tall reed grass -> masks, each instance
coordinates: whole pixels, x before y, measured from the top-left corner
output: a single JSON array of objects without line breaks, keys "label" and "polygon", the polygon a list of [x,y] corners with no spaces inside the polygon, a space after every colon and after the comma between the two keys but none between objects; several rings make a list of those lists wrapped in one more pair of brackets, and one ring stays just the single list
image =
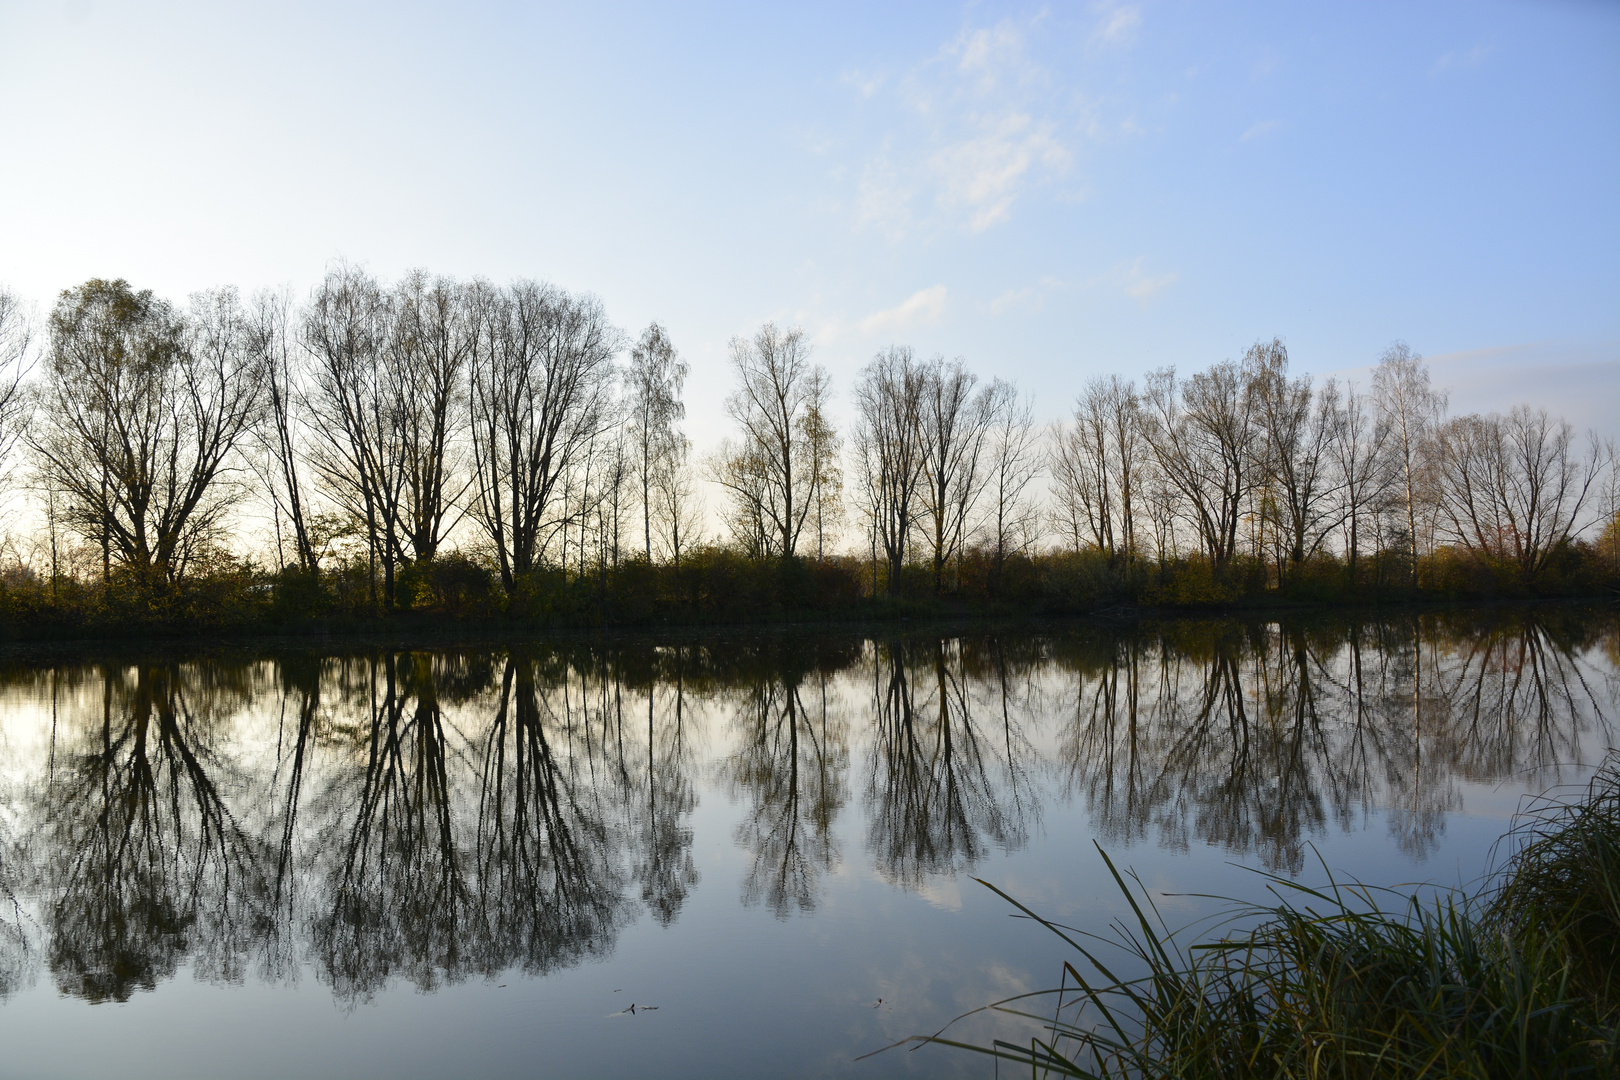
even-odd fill
[{"label": "tall reed grass", "polygon": [[1101,853],[1132,914],[1102,937],[1049,921],[997,888],[991,888],[1074,950],[1057,987],[996,1002],[984,1009],[1038,1022],[1041,1032],[1025,1043],[999,1039],[984,1045],[955,1040],[944,1031],[904,1042],[941,1044],[992,1056],[1043,1077],[1189,1078],[1600,1077],[1620,1076],[1620,758],[1612,756],[1578,801],[1545,801],[1528,812],[1504,840],[1505,861],[1476,893],[1432,889],[1417,894],[1333,881],[1321,890],[1267,874],[1276,905],[1234,903],[1219,919],[1214,940],[1184,941],[1197,927],[1171,932],[1140,881]]}]

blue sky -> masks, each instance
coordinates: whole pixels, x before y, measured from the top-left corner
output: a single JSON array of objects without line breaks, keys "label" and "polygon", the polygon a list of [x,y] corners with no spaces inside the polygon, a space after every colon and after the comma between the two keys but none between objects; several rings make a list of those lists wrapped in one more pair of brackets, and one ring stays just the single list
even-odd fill
[{"label": "blue sky", "polygon": [[1328,374],[1364,367],[1396,337],[1430,357],[1459,408],[1502,408],[1527,397],[1613,432],[1620,393],[1620,5],[1595,3],[903,5],[151,5],[0,3],[0,281],[41,304],[87,276],[122,276],[175,298],[213,284],[310,286],[337,256],[391,277],[410,267],[502,280],[526,275],[597,293],[628,332],[659,319],[691,362],[690,427],[701,448],[722,433],[726,340],[769,319],[804,325],[841,390],[876,349],[896,340],[1020,382],[1055,419],[1089,373],[1201,367],[1275,334],[1287,342],[1297,370]]}]

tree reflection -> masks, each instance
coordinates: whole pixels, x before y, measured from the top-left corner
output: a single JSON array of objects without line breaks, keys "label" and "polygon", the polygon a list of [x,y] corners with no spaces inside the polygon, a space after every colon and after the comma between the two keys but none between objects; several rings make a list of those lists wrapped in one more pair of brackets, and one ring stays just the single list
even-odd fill
[{"label": "tree reflection", "polygon": [[658,684],[650,681],[647,688],[645,805],[633,811],[633,878],[640,884],[642,901],[662,927],[672,925],[699,878],[691,853],[694,835],[688,820],[698,801],[691,774],[692,747],[687,728],[684,667],[678,654],[671,687],[666,691],[665,720],[660,726],[654,718]]},{"label": "tree reflection", "polygon": [[25,913],[19,892],[23,887],[20,871],[25,842],[13,835],[12,826],[20,801],[4,771],[0,771],[0,1002],[31,983],[36,965],[33,921]]},{"label": "tree reflection", "polygon": [[[535,661],[527,655],[514,654],[505,665],[495,716],[480,749],[480,785],[474,842],[479,968],[490,974],[514,964],[529,974],[539,974],[610,950],[617,930],[627,915],[623,894],[625,881],[601,791],[569,763],[561,762],[547,727],[556,727],[556,711],[537,686]],[[566,683],[561,698],[568,705]]]},{"label": "tree reflection", "polygon": [[[1005,762],[1007,784],[997,780],[1003,770],[994,759],[994,744],[982,730],[958,656],[948,653],[945,641],[889,642],[875,649],[873,672],[874,745],[868,782],[868,848],[885,878],[907,889],[920,889],[931,875],[951,875],[976,863],[992,844],[1008,851],[1022,845],[1026,824],[1019,797],[1022,789],[1016,757]],[[1004,715],[1006,744],[1011,755],[1013,732],[1010,715]]]},{"label": "tree reflection", "polygon": [[140,665],[131,688],[123,674],[103,673],[100,722],[82,733],[82,749],[66,753],[49,778],[43,803],[49,965],[60,992],[92,1001],[122,1000],[171,976],[194,947],[201,974],[230,979],[239,976],[238,962],[261,919],[246,906],[259,852],[225,805],[216,777],[228,769],[211,745],[215,717],[240,704],[241,695],[219,668],[193,668],[188,680],[172,665]]},{"label": "tree reflection", "polygon": [[362,724],[349,730],[364,758],[358,771],[345,776],[328,797],[340,817],[347,820],[340,843],[326,855],[326,893],[311,933],[321,971],[341,998],[367,998],[385,985],[397,970],[423,989],[431,989],[442,978],[459,978],[463,962],[463,933],[469,899],[453,830],[447,759],[450,751],[428,656],[390,653],[366,665],[367,710]]},{"label": "tree reflection", "polygon": [[846,722],[830,714],[824,674],[815,688],[813,711],[804,702],[805,671],[788,658],[769,675],[744,689],[733,715],[734,746],[723,768],[734,795],[745,794],[751,804],[736,833],[737,843],[750,853],[751,863],[741,891],[746,904],[764,903],[781,919],[796,909],[806,913],[816,907],[820,875],[834,867],[840,856],[833,825],[846,800],[848,757]]},{"label": "tree reflection", "polygon": [[1266,626],[1182,623],[1159,631],[1082,643],[1059,660],[1075,674],[1071,716],[1059,752],[1069,790],[1083,792],[1105,836],[1130,843],[1156,830],[1159,843],[1182,848],[1194,838],[1240,853],[1256,851],[1269,869],[1298,873],[1310,838],[1334,823],[1349,828],[1358,813],[1383,808],[1399,846],[1417,857],[1431,849],[1448,813],[1460,805],[1459,781],[1493,779],[1580,758],[1582,737],[1606,722],[1573,640],[1546,623],[1523,617],[1448,634],[1420,619]]},{"label": "tree reflection", "polygon": [[[281,979],[309,965],[343,1002],[364,1001],[398,979],[423,989],[515,968],[536,975],[606,953],[641,906],[664,927],[676,922],[698,883],[693,824],[701,777],[717,779],[743,806],[734,838],[748,859],[740,896],[781,916],[813,910],[840,855],[836,825],[848,799],[851,747],[864,752],[864,849],[886,881],[916,891],[1028,842],[1054,773],[1108,844],[1213,845],[1286,874],[1301,871],[1313,839],[1381,817],[1399,846],[1417,858],[1432,850],[1469,785],[1530,776],[1555,784],[1565,763],[1595,761],[1612,741],[1614,619],[1604,614],[1504,610],[1368,619],[1213,620],[1131,625],[1074,624],[1053,635],[715,640],[671,646],[578,644],[518,649],[286,656],[273,663],[152,663],[0,671],[0,690],[52,709],[49,745],[0,762],[0,997],[47,969],[65,995],[119,1002],[189,966],[200,978],[239,981],[255,957],[261,978]],[[728,720],[706,768],[709,709]]]}]

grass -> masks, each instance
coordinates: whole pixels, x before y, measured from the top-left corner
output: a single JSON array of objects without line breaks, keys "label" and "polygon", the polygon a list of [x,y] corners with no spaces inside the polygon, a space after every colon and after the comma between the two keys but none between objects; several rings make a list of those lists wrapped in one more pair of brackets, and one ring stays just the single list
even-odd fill
[{"label": "grass", "polygon": [[[1276,905],[1237,904],[1222,914],[1217,939],[1183,942],[1194,929],[1170,932],[1141,882],[1102,854],[1133,915],[1104,938],[1050,922],[993,886],[988,886],[1074,949],[1058,987],[1001,1001],[981,1008],[1039,1022],[1042,1032],[1024,1044],[1003,1039],[982,1046],[948,1038],[945,1031],[904,1041],[954,1046],[1021,1066],[1033,1076],[1175,1078],[1612,1077],[1620,1073],[1620,758],[1613,756],[1576,802],[1541,802],[1504,838],[1511,856],[1476,894],[1447,890],[1416,894],[1332,881],[1320,890],[1266,874]],[[1107,949],[1124,952],[1116,963],[1102,958]]]}]

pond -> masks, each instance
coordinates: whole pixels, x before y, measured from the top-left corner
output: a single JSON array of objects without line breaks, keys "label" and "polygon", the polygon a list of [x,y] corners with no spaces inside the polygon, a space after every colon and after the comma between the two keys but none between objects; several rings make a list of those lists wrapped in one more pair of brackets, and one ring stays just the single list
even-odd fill
[{"label": "pond", "polygon": [[[1262,871],[1316,882],[1333,872],[1378,883],[1474,884],[1526,795],[1582,782],[1616,740],[1620,623],[1613,608],[1553,607],[1398,615],[1068,624],[866,635],[732,630],[711,636],[395,649],[364,647],[10,659],[0,673],[0,1076],[990,1076],[990,1062],[937,1047],[854,1058],[999,997],[1056,983],[1064,953],[976,877],[1062,922],[1098,932],[1127,910],[1096,849],[1135,870],[1173,926],[1208,914],[1215,902],[1187,894],[1264,895]],[[1018,1032],[978,1017],[952,1030],[971,1039]]]}]

